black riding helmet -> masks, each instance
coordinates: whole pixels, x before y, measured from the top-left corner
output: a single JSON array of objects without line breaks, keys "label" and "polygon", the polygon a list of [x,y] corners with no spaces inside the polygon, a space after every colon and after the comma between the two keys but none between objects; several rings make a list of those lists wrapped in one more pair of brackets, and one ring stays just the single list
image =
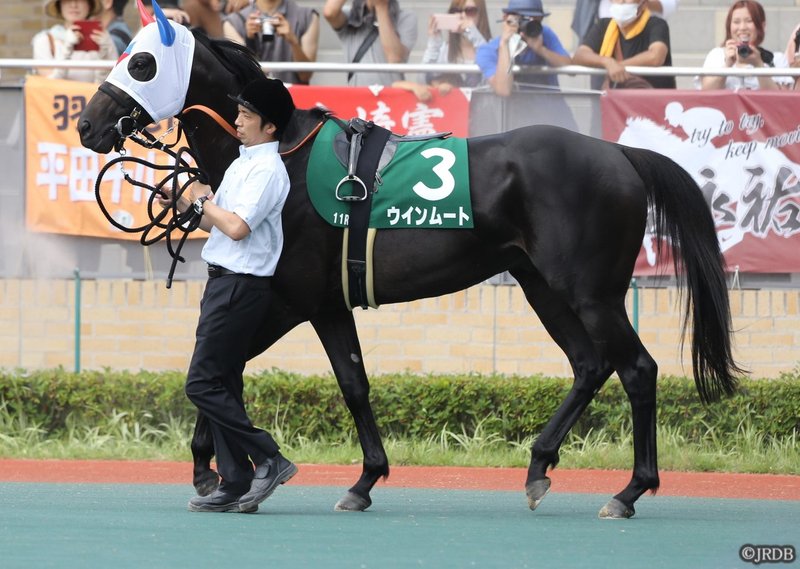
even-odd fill
[{"label": "black riding helmet", "polygon": [[276,138],[280,139],[290,120],[295,107],[291,95],[288,90],[280,80],[265,77],[257,79],[246,85],[238,96],[227,95],[233,100],[276,126]]}]

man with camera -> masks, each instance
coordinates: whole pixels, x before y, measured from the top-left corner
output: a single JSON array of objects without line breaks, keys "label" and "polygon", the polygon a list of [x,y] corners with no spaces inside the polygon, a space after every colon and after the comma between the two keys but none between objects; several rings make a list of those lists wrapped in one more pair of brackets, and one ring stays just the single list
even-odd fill
[{"label": "man with camera", "polygon": [[[476,54],[476,61],[494,92],[500,96],[510,96],[514,89],[515,77],[511,72],[512,65],[542,66],[559,67],[571,64],[571,58],[552,29],[542,24],[542,19],[550,14],[543,10],[542,0],[510,0],[508,6],[503,9],[504,17],[502,21],[503,27],[500,37],[480,46]],[[558,88],[558,76],[554,75],[531,75],[530,78],[517,75],[516,81],[530,86]]]}]

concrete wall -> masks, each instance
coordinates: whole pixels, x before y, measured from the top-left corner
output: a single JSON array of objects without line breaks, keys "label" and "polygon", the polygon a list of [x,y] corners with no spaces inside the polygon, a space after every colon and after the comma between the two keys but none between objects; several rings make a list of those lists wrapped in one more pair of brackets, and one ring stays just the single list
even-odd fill
[{"label": "concrete wall", "polygon": [[[519,287],[482,285],[455,294],[355,313],[368,372],[373,374],[409,370],[415,372],[478,372],[485,373],[571,375],[567,362],[527,305]],[[167,291],[162,281],[87,280],[81,283],[81,367],[144,370],[186,369],[193,348],[194,334],[204,282],[177,282]],[[75,282],[68,280],[0,280],[0,367],[46,368],[60,365],[74,369]],[[795,367],[800,360],[800,290],[732,290],[731,304],[736,332],[736,356],[740,364],[751,370],[753,377],[774,377]],[[687,352],[681,361],[679,354],[679,325],[674,288],[640,290],[640,336],[664,373],[681,374],[692,372]],[[274,367],[305,374],[329,372],[329,364],[311,326],[306,323],[291,332],[268,351],[249,363],[249,371]],[[632,294],[628,295],[628,311],[632,311]]]}]

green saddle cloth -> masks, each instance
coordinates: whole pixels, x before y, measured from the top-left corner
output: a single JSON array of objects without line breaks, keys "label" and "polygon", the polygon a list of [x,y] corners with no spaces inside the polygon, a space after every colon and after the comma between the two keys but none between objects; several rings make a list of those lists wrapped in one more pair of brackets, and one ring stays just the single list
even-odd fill
[{"label": "green saddle cloth", "polygon": [[[470,198],[467,139],[447,138],[414,142],[408,141],[398,142],[394,156],[379,174],[382,183],[375,185],[369,227],[381,229],[404,228],[438,228],[457,229],[474,227]],[[340,163],[333,151],[334,136],[342,130],[334,121],[327,121],[314,141],[307,169],[307,185],[310,198],[319,215],[332,226],[348,227],[351,202],[336,200],[336,187],[347,174],[346,168]],[[343,195],[357,193],[359,189],[350,182],[341,188]]]}]

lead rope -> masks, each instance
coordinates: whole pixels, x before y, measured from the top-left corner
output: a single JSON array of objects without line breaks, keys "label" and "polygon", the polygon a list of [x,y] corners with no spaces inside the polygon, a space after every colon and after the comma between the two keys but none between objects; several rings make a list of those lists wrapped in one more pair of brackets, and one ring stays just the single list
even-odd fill
[{"label": "lead rope", "polygon": [[[141,233],[140,243],[146,247],[164,239],[172,260],[165,288],[170,289],[178,261],[185,262],[180,252],[189,234],[199,227],[201,218],[191,207],[182,213],[177,210],[177,202],[188,187],[196,181],[208,184],[208,174],[200,168],[191,166],[183,157],[184,153],[191,157],[196,164],[200,162],[188,147],[182,147],[177,152],[172,150],[180,138],[182,124],[178,121],[179,128],[176,140],[173,144],[163,144],[163,139],[173,131],[173,126],[157,139],[145,130],[136,130],[122,138],[117,150],[120,155],[107,163],[100,171],[95,184],[95,196],[102,213],[113,226],[126,233]],[[172,170],[154,186],[133,179],[124,167],[120,165],[125,181],[134,186],[146,189],[151,193],[146,204],[149,222],[139,227],[128,227],[121,224],[111,215],[103,202],[100,187],[104,175],[112,166],[128,162],[143,165],[153,170]],[[174,166],[156,164],[137,157],[127,156],[124,146],[124,141],[129,138],[144,148],[161,150],[174,158]],[[153,203],[157,195],[168,196],[162,189],[167,183],[171,183],[171,193],[175,198],[171,207],[155,213]],[[214,111],[204,106],[198,105],[185,109],[202,111],[209,115],[228,133],[235,137],[235,131]],[[307,136],[292,148],[279,154],[283,157],[290,156],[302,147],[317,134],[324,124],[324,120],[318,123]],[[175,248],[172,244],[172,233],[178,229],[182,234]],[[182,174],[188,179],[179,188],[179,179]],[[154,229],[163,230],[153,237],[149,236]],[[168,213],[173,214],[165,223]]]},{"label": "lead rope", "polygon": [[[166,288],[170,289],[178,262],[186,262],[180,253],[189,234],[199,227],[201,218],[191,207],[182,213],[177,210],[177,202],[189,186],[196,181],[208,183],[208,176],[202,169],[191,166],[183,156],[187,155],[197,162],[197,160],[189,148],[183,147],[176,152],[171,149],[177,142],[167,146],[161,140],[173,130],[169,130],[157,140],[148,133],[150,139],[146,140],[134,134],[128,137],[145,148],[162,150],[174,159],[174,165],[159,165],[137,157],[127,155],[123,145],[118,150],[120,156],[109,161],[100,171],[95,184],[95,197],[101,211],[112,226],[126,233],[142,233],[139,242],[146,247],[164,239],[172,261],[167,279]],[[147,201],[148,223],[137,227],[128,227],[118,222],[110,213],[104,204],[100,189],[103,178],[107,171],[118,164],[126,182],[133,186],[145,189],[151,193]],[[171,171],[153,186],[132,178],[122,164],[128,163],[139,164],[156,171]],[[158,195],[165,196],[171,195],[175,196],[171,207],[155,210],[154,201]],[[177,246],[173,246],[172,232],[177,230],[182,233]],[[187,181],[180,183],[180,176],[185,176]],[[163,190],[169,183],[170,192]]]}]

